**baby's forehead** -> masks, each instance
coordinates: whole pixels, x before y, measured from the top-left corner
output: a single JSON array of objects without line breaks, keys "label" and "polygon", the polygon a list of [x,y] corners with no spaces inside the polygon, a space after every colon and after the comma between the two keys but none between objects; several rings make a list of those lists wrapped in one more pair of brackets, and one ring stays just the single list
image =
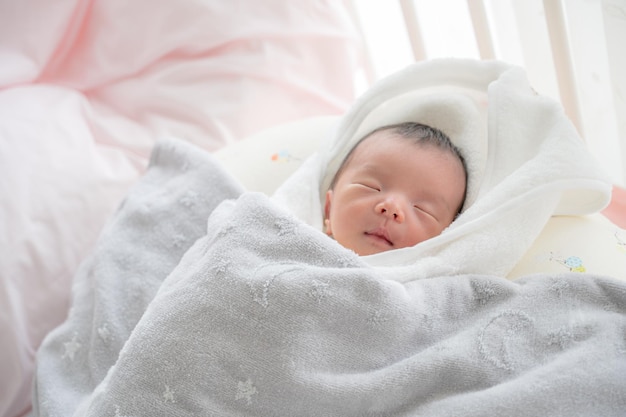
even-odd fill
[{"label": "baby's forehead", "polygon": [[341,163],[332,180],[329,188],[333,188],[338,180],[345,174],[347,170],[353,171],[355,169],[362,171],[363,168],[370,167],[370,171],[380,165],[384,163],[379,160],[390,154],[397,156],[410,158],[416,152],[433,152],[440,155],[453,154],[449,149],[445,149],[430,141],[411,136],[405,136],[397,132],[391,127],[378,130],[368,134],[356,143]]}]

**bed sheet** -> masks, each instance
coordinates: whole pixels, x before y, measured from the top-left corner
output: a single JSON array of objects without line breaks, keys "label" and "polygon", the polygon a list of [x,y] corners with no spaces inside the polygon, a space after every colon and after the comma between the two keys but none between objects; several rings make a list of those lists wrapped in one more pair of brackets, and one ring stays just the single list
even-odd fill
[{"label": "bed sheet", "polygon": [[304,117],[342,113],[354,97],[353,76],[359,66],[360,42],[343,1],[235,1],[93,0],[25,1],[0,3],[0,254],[0,376],[0,417],[20,416],[28,409],[35,352],[46,333],[65,318],[69,304],[70,283],[79,263],[91,249],[104,223],[130,187],[143,173],[156,140],[172,135],[212,151],[265,128]]}]

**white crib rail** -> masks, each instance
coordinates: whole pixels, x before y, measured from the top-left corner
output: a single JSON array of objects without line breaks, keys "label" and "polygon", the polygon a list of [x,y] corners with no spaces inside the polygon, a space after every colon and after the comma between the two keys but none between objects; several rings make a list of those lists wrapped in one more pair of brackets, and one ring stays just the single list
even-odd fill
[{"label": "white crib rail", "polygon": [[470,15],[473,25],[475,35],[481,59],[495,59],[495,54],[494,47],[490,29],[485,5],[483,0],[468,0],[468,6]]},{"label": "white crib rail", "polygon": [[523,66],[536,90],[560,101],[566,113],[588,144],[591,151],[602,163],[617,184],[626,185],[626,55],[622,52],[626,34],[626,0],[351,0],[352,8],[367,47],[364,87],[375,80],[399,69],[411,62],[445,56],[454,56],[487,59],[499,59]]},{"label": "white crib rail", "polygon": [[576,85],[572,60],[567,33],[567,26],[565,14],[562,3],[558,0],[543,0],[545,15],[545,19],[548,29],[550,41],[561,101],[566,113],[579,130],[579,132],[583,132]]}]

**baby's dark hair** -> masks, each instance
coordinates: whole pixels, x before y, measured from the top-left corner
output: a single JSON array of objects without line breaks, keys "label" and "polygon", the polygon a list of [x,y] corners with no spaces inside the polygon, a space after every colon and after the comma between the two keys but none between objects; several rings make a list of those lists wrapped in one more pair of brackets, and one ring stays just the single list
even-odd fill
[{"label": "baby's dark hair", "polygon": [[[383,131],[389,131],[402,137],[414,141],[415,144],[429,144],[449,153],[457,157],[461,164],[465,175],[466,183],[468,179],[468,171],[466,162],[460,149],[452,143],[451,139],[444,133],[440,130],[427,125],[414,122],[403,122],[398,124],[386,125],[378,128],[372,131],[359,140],[345,158],[331,183],[330,188],[333,188],[344,167],[351,157],[354,151],[362,142],[376,133]],[[460,208],[464,206],[467,191],[467,186]]]},{"label": "baby's dark hair", "polygon": [[467,169],[465,160],[459,148],[453,144],[451,140],[445,133],[440,130],[427,125],[413,122],[404,122],[396,124],[384,126],[377,128],[360,140],[362,141],[374,134],[381,131],[390,131],[404,138],[411,139],[420,144],[431,144],[445,151],[448,151],[457,157],[461,161],[464,170],[467,176]]}]

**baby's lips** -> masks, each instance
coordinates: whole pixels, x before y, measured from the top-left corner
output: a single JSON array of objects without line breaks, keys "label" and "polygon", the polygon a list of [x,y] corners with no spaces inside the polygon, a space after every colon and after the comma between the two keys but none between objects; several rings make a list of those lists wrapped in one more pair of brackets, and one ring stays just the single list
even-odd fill
[{"label": "baby's lips", "polygon": [[389,245],[393,246],[393,244],[387,231],[385,228],[379,228],[372,230],[373,231],[366,232],[366,234],[375,236],[380,238],[386,241]]}]

